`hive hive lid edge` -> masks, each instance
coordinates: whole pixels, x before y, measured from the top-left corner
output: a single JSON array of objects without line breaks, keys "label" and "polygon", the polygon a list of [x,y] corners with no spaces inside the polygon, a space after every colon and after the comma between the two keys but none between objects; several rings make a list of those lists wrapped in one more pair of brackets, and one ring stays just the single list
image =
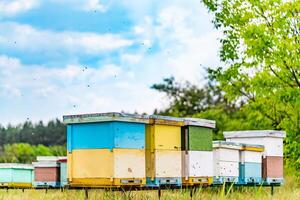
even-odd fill
[{"label": "hive hive lid edge", "polygon": [[213,120],[204,119],[196,118],[184,118],[185,125],[197,126],[210,128],[214,129],[216,126],[216,122]]},{"label": "hive hive lid edge", "polygon": [[232,149],[236,149],[241,150],[243,147],[244,146],[240,143],[231,142],[223,141],[213,141],[213,148],[223,148]]},{"label": "hive hive lid edge", "polygon": [[37,156],[37,161],[40,162],[57,162],[59,160],[63,159],[67,159],[67,157],[65,156]]},{"label": "hive hive lid edge", "polygon": [[63,116],[63,122],[66,124],[73,124],[84,123],[103,122],[115,121],[128,122],[145,123],[149,123],[149,117],[145,115],[134,114],[130,114],[114,112],[109,112],[111,113],[97,113],[87,114],[73,115],[69,115]]},{"label": "hive hive lid edge", "polygon": [[11,163],[0,163],[0,169],[5,169],[3,168],[8,169],[33,169],[33,165],[29,164],[12,163]]},{"label": "hive hive lid edge", "polygon": [[226,138],[241,138],[258,137],[270,137],[285,138],[286,136],[286,135],[285,131],[271,130],[248,130],[246,131],[225,131],[223,134],[225,139]]}]

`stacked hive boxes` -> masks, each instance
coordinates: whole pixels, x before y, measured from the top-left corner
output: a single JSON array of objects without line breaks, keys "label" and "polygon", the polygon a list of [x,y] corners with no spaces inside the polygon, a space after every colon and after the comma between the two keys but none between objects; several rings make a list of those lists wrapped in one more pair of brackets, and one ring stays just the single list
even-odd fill
[{"label": "stacked hive boxes", "polygon": [[60,187],[60,166],[58,162],[59,159],[63,159],[64,157],[44,156],[38,156],[37,158],[37,162],[33,162],[34,170],[34,186],[37,187]]},{"label": "stacked hive boxes", "polygon": [[229,142],[221,141],[214,141],[213,143],[214,165],[214,183],[217,184],[221,184],[225,182],[229,182],[238,183],[239,175],[240,150],[242,149],[242,145],[238,143]]},{"label": "stacked hive boxes", "polygon": [[244,131],[224,132],[224,136],[227,141],[231,141],[244,143],[249,144],[255,144],[264,145],[265,149],[263,153],[263,179],[266,184],[281,184],[283,181],[283,139],[285,136],[285,132],[279,131],[266,130],[262,131]]},{"label": "stacked hive boxes", "polygon": [[264,150],[264,146],[260,145],[257,145],[243,144],[243,147],[240,153],[240,161],[239,168],[240,172],[239,177],[239,184],[244,184],[242,185],[249,184],[261,184],[262,182],[262,154]]},{"label": "stacked hive boxes", "polygon": [[34,177],[33,170],[33,165],[23,164],[5,163],[1,163],[0,166],[0,187],[4,187],[21,188],[25,188],[32,187],[33,177]]},{"label": "stacked hive boxes", "polygon": [[67,159],[65,158],[60,159],[58,160],[60,171],[60,187],[64,187],[68,185],[67,174]]},{"label": "stacked hive boxes", "polygon": [[139,186],[144,185],[146,181],[145,162],[145,123],[149,123],[149,118],[138,115],[129,115],[118,113],[105,113],[103,114],[93,114],[74,116],[65,116],[64,121],[67,125],[67,131],[68,167],[68,174],[69,184],[74,187],[88,187],[123,186]]},{"label": "stacked hive boxes", "polygon": [[181,186],[181,181],[182,172],[181,163],[181,128],[184,124],[183,120],[178,118],[167,117],[157,116],[151,116],[150,122],[147,126],[146,131],[146,166],[147,186],[153,186],[170,185]]},{"label": "stacked hive boxes", "polygon": [[185,119],[185,125],[182,129],[181,139],[182,145],[182,181],[183,185],[190,185],[205,184],[210,185],[213,180],[213,152],[212,141],[213,135],[212,131],[215,126],[215,122],[213,121],[198,119]]}]

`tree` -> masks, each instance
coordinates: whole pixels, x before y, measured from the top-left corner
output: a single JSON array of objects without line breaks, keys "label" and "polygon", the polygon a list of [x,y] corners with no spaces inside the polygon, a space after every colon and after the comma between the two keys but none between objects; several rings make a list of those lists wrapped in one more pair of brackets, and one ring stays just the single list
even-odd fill
[{"label": "tree", "polygon": [[65,156],[67,152],[66,147],[64,146],[55,146],[47,147],[43,145],[40,145],[34,146],[27,143],[16,143],[12,144],[8,144],[4,145],[3,152],[0,152],[0,162],[13,163],[30,163],[34,161],[36,161],[36,157],[39,156]]},{"label": "tree", "polygon": [[203,0],[203,2],[214,16],[214,23],[216,28],[222,30],[224,37],[220,40],[221,44],[220,57],[224,67],[215,70],[211,70],[211,74],[220,83],[220,87],[230,101],[236,102],[241,101],[245,102],[250,115],[254,112],[258,113],[270,120],[274,129],[283,129],[287,131],[287,137],[285,141],[285,156],[287,165],[295,167],[300,172],[300,64],[300,1],[267,0],[265,1],[241,0]]},{"label": "tree", "polygon": [[243,106],[244,102],[229,102],[222,91],[218,88],[218,84],[213,76],[209,76],[207,80],[207,84],[201,88],[198,86],[188,82],[182,83],[177,82],[173,77],[167,78],[164,79],[163,83],[153,84],[152,88],[166,94],[170,102],[167,108],[160,111],[156,110],[155,114],[167,115],[183,117],[191,116],[192,117],[215,120],[217,124],[216,128],[214,131],[214,139],[223,139],[223,131],[230,130],[268,129],[271,128],[271,121],[264,117],[258,112],[249,112],[247,108]]},{"label": "tree", "polygon": [[46,126],[42,121],[35,124],[29,121],[23,123],[15,126],[9,124],[6,128],[1,126],[0,127],[0,149],[4,144],[21,143],[28,143],[34,145],[42,144],[46,146],[59,145],[66,145],[66,127],[59,119],[49,121]]},{"label": "tree", "polygon": [[165,109],[160,111],[157,110],[154,112],[165,115],[180,116],[185,116],[185,117],[194,115],[195,113],[199,113],[208,109],[213,106],[223,103],[226,104],[226,100],[222,94],[220,90],[209,83],[202,88],[189,82],[181,83],[177,82],[174,77],[164,78],[163,83],[155,84],[150,88],[166,94],[170,101],[169,107]]}]

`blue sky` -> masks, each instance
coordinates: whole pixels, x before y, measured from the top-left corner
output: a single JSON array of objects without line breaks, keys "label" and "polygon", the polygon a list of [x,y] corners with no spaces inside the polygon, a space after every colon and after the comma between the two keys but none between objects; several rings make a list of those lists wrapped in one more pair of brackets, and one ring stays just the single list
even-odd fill
[{"label": "blue sky", "polygon": [[134,111],[151,113],[156,108],[162,108],[168,104],[166,97],[150,89],[151,85],[162,81],[164,77],[174,76],[180,81],[188,80],[201,86],[205,75],[204,67],[219,65],[218,52],[219,47],[218,40],[220,34],[212,28],[211,18],[202,4],[197,0],[142,0],[138,1],[134,0],[1,0],[0,5],[0,123],[5,125],[9,123],[18,123],[29,119],[33,121],[48,120],[68,114],[120,111],[134,112]]}]

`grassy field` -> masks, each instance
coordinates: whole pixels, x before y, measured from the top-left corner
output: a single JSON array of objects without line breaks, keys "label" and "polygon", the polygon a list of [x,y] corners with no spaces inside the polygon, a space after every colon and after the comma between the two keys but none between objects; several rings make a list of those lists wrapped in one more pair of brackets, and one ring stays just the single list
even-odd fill
[{"label": "grassy field", "polygon": [[[264,188],[260,187],[252,188],[234,188],[226,194],[224,191],[223,187],[218,188],[214,188],[198,189],[193,196],[193,199],[228,199],[232,200],[243,199],[250,200],[255,199],[259,200],[264,199],[268,199],[289,200],[300,199],[300,183],[299,179],[288,177],[284,185],[280,187],[274,189],[274,195],[272,196],[270,192],[270,188]],[[0,192],[0,200],[26,200],[39,199],[44,200],[85,199],[85,192],[77,190],[71,190],[62,192],[59,190],[48,190],[47,194],[44,190],[25,190],[24,193],[20,190],[5,190],[1,189]],[[138,200],[142,199],[147,200],[154,199],[158,199],[157,191],[145,191],[125,192],[127,193],[119,192],[114,192],[99,190],[89,190],[89,199],[94,200],[98,199],[117,200]],[[190,199],[190,192],[187,190],[163,190],[161,199],[169,199],[173,200]]]}]

